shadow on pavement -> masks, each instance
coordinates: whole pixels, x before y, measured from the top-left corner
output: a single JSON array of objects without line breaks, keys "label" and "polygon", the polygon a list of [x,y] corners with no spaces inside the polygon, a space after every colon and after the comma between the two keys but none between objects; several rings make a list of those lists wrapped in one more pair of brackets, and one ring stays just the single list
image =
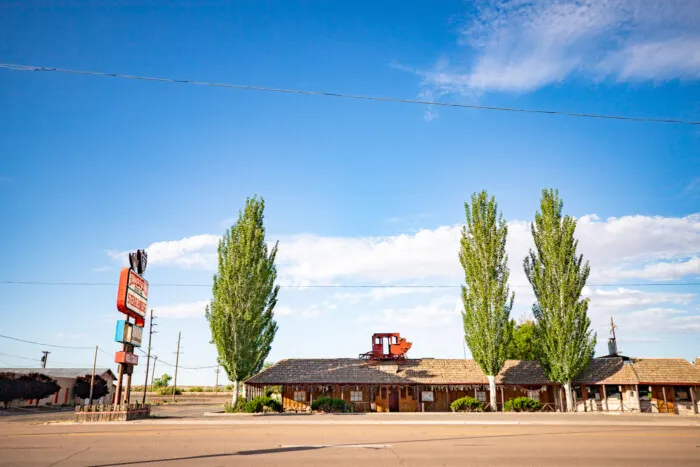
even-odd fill
[{"label": "shadow on pavement", "polygon": [[[358,443],[351,443],[322,446],[314,446],[310,445],[304,446],[282,447],[225,453],[215,454],[207,454],[192,456],[135,461],[93,465],[90,467],[113,467],[131,465],[147,464],[161,462],[169,462],[224,457],[257,455],[274,454],[291,452],[315,450],[339,447],[347,447],[356,445]],[[379,442],[375,441],[372,444],[384,444],[388,445],[395,444],[420,443],[447,441],[506,438],[519,437],[560,435],[582,434],[591,432],[591,430],[586,430],[582,431],[565,431],[538,433],[524,433],[478,436],[466,436],[443,438],[417,439],[403,440],[395,440]],[[596,433],[618,433],[631,430],[595,430]]]}]

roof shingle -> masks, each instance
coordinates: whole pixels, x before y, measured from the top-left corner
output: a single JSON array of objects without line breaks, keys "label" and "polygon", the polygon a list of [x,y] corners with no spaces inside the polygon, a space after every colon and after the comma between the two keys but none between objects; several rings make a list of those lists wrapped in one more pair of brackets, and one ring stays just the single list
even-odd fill
[{"label": "roof shingle", "polygon": [[[397,364],[373,365],[364,360],[356,359],[286,359],[245,381],[250,384],[276,385],[281,384],[410,384],[435,385],[488,384],[488,379],[474,360],[458,359],[409,359]],[[700,384],[700,367],[682,359],[634,359],[626,361],[620,357],[596,358],[575,382],[589,384]],[[507,360],[496,379],[497,384],[512,385],[536,385],[551,384],[540,364],[534,361]]]}]

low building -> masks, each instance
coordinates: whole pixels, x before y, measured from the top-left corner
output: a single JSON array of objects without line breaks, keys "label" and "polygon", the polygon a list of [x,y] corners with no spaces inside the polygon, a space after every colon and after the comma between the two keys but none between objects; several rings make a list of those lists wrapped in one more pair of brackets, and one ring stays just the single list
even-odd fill
[{"label": "low building", "polygon": [[[396,412],[435,411],[449,411],[451,402],[465,396],[472,396],[487,405],[490,401],[488,379],[474,360],[460,359],[435,359],[425,358],[376,363],[361,359],[289,359],[281,361],[246,381],[247,393],[251,395],[262,394],[267,386],[281,386],[283,406],[288,411],[307,411],[314,400],[323,397],[341,398],[353,404],[356,411]],[[630,359],[616,356],[594,359],[589,367],[573,385],[577,410],[665,412],[683,414],[697,414],[700,391],[700,367],[682,359]],[[517,397],[525,396],[541,401],[544,410],[553,411],[560,409],[565,399],[561,385],[549,381],[539,363],[534,361],[508,360],[497,377],[497,405],[500,411],[507,400]]]},{"label": "low building", "polygon": [[577,411],[630,411],[660,413],[697,414],[700,400],[700,366],[697,359],[694,365],[684,359],[674,358],[632,358],[621,356],[611,356],[595,359],[578,380],[574,386],[577,402]]},{"label": "low building", "polygon": [[[55,380],[60,387],[58,392],[48,397],[39,400],[38,405],[41,406],[72,405],[85,403],[85,400],[76,398],[73,392],[74,385],[78,377],[92,374],[93,368],[0,368],[0,373],[8,372],[18,375],[37,373],[43,374]],[[93,401],[98,404],[109,404],[113,403],[115,391],[114,384],[117,378],[109,368],[97,368],[95,374],[100,376],[106,380],[109,390],[108,394],[101,398]],[[29,405],[33,406],[37,404],[37,400],[16,400],[9,403],[9,406],[22,406]]]}]

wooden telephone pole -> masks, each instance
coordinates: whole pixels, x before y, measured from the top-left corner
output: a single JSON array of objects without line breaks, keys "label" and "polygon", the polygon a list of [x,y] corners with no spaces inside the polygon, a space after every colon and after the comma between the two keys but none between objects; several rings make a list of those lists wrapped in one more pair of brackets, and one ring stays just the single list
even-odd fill
[{"label": "wooden telephone pole", "polygon": [[172,400],[174,403],[175,399],[175,396],[177,388],[177,379],[179,360],[180,346],[181,336],[181,332],[179,332],[178,335],[177,351],[176,360],[175,371],[174,380],[174,384],[172,396]]},{"label": "wooden telephone pole", "polygon": [[[149,369],[151,349],[151,343],[154,323],[153,322],[154,317],[153,316],[153,309],[150,310],[149,335],[148,347],[147,358],[147,362],[146,366],[144,387],[143,391],[142,404],[146,404],[146,395],[148,384]],[[154,370],[155,368],[155,362],[154,364]]]}]

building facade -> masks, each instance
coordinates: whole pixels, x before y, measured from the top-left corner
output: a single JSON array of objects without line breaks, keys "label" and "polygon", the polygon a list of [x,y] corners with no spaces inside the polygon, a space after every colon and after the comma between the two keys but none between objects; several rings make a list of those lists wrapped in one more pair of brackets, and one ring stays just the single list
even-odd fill
[{"label": "building facade", "polygon": [[[283,407],[288,411],[308,411],[312,402],[320,397],[342,398],[353,405],[355,411],[392,412],[430,412],[449,411],[452,401],[470,395],[486,405],[491,402],[487,377],[475,361],[463,359],[431,359],[427,358],[378,363],[360,359],[293,359],[283,360],[246,381],[247,393],[251,395],[262,394],[266,387],[281,386]],[[700,366],[681,359],[632,359],[625,357],[615,356],[594,359],[589,367],[573,385],[575,411],[631,411],[672,413],[685,415],[698,414],[700,395]],[[497,377],[497,406],[500,411],[508,400],[523,396],[538,400],[546,411],[563,410],[565,398],[561,385],[550,382],[537,361],[508,360]]]},{"label": "building facade", "polygon": [[[60,387],[58,392],[48,397],[39,400],[38,406],[54,406],[84,404],[85,400],[77,398],[73,392],[73,389],[77,378],[83,376],[92,374],[93,368],[0,368],[0,373],[7,372],[18,375],[34,373],[38,373],[43,374],[55,380]],[[95,374],[104,378],[107,383],[109,390],[108,394],[101,398],[94,401],[94,403],[101,404],[109,404],[113,403],[115,390],[114,385],[116,377],[110,369],[106,368],[97,368]],[[9,403],[9,407],[32,406],[37,405],[37,400],[16,400]]]}]

